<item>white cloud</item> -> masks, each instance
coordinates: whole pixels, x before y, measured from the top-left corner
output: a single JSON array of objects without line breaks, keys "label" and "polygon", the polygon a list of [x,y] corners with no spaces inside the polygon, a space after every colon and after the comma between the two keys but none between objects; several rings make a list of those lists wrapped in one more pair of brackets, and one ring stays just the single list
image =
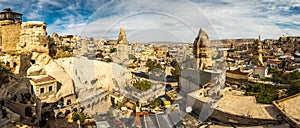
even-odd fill
[{"label": "white cloud", "polygon": [[[186,42],[191,42],[197,34],[199,28],[202,26],[205,28],[212,28],[210,22],[199,10],[196,6],[192,4],[187,1],[179,1],[176,3],[171,3],[167,1],[151,2],[152,1],[142,2],[136,2],[136,4],[129,4],[134,3],[133,0],[130,1],[123,2],[113,5],[116,3],[112,3],[105,5],[108,7],[102,7],[93,14],[89,19],[91,19],[84,28],[82,34],[80,35],[87,36],[85,35],[109,38],[117,38],[120,26],[124,26],[126,31],[128,35],[128,39],[131,40],[152,41],[167,40],[179,42],[183,41]],[[118,13],[110,16],[101,17],[101,13],[107,13],[114,12]],[[165,35],[174,35],[172,36],[167,36],[159,35],[156,33],[165,33]],[[159,32],[159,30],[163,30],[163,32]],[[175,35],[179,38],[174,38]],[[136,36],[139,32],[141,34]],[[213,31],[212,29],[207,31]],[[136,35],[131,37],[130,35]],[[144,37],[140,36],[144,35]]]},{"label": "white cloud", "polygon": [[62,6],[62,4],[54,0],[38,0],[38,1],[37,5],[39,9],[44,9],[45,5],[49,5],[48,6],[50,5],[58,7]]},{"label": "white cloud", "polygon": [[[24,11],[24,16],[28,19],[32,20],[49,18],[49,16],[43,14],[49,12],[54,12],[61,15],[52,18],[55,21],[47,26],[48,33],[57,32],[60,34],[73,34],[91,37],[103,37],[112,39],[116,39],[118,35],[120,26],[124,26],[129,40],[138,40],[145,41],[164,40],[177,41],[192,42],[200,28],[204,28],[212,39],[227,38],[252,38],[256,37],[260,34],[264,38],[277,38],[282,35],[299,35],[300,23],[300,11],[299,13],[300,4],[300,0],[255,0],[251,1],[225,0],[159,0],[154,1],[148,0],[143,1],[135,0],[112,0],[108,2],[93,0],[86,1],[78,0],[74,1],[44,0],[32,0],[30,5],[22,1],[16,7],[20,11]],[[15,6],[13,2],[0,2],[0,6],[10,5]],[[92,15],[87,15],[86,11],[94,11]]]},{"label": "white cloud", "polygon": [[[156,2],[148,1],[138,2],[135,0],[114,2],[106,5],[108,7],[102,7],[91,16],[90,19],[97,19],[91,21],[85,26],[84,31],[80,34],[87,36],[92,36],[112,38],[117,38],[119,27],[124,26],[130,40],[138,40],[147,41],[164,40],[177,41],[192,42],[200,28],[204,28],[212,39],[227,38],[253,38],[258,37],[259,33],[263,38],[277,38],[284,34],[297,35],[297,26],[291,26],[295,28],[281,28],[275,23],[299,24],[299,15],[286,16],[279,13],[283,11],[288,11],[289,7],[299,5],[299,2],[295,1],[291,1],[282,6],[284,1],[262,1],[264,2],[268,2],[268,5],[261,5],[261,2],[257,1],[245,1],[241,2],[234,0],[216,3],[208,1],[198,2],[189,2],[184,0],[170,1],[161,0]],[[112,16],[102,17],[96,18],[100,13],[115,12],[117,13]],[[175,38],[171,36],[158,36],[158,33],[168,35],[173,35],[180,38]],[[281,10],[275,14],[274,10]],[[162,29],[162,33],[158,31]]]}]

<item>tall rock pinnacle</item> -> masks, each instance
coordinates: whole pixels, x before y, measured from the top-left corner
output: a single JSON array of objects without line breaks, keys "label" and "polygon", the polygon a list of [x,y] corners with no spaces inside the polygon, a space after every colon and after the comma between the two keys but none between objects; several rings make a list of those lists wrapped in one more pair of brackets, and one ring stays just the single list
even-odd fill
[{"label": "tall rock pinnacle", "polygon": [[120,44],[125,43],[123,44],[128,44],[126,37],[126,35],[125,31],[123,27],[122,28],[121,26],[120,31],[118,38],[118,42],[116,43]]},{"label": "tall rock pinnacle", "polygon": [[262,43],[260,39],[260,36],[259,39],[254,40],[252,52],[253,57],[252,60],[253,63],[258,66],[264,66],[262,54]]},{"label": "tall rock pinnacle", "polygon": [[212,60],[210,55],[210,51],[208,47],[207,46],[209,42],[209,38],[207,34],[204,29],[201,28],[199,31],[198,35],[195,39],[193,45],[193,52],[196,59],[197,67],[201,70],[205,69],[207,67],[211,67],[212,65]]}]

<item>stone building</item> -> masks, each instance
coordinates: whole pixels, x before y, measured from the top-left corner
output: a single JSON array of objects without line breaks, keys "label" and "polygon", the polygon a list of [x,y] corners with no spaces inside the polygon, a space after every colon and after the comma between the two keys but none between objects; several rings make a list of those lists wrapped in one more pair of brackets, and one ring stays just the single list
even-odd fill
[{"label": "stone building", "polygon": [[202,86],[209,82],[216,77],[217,77],[218,73],[214,72],[208,72],[208,71],[193,69],[189,68],[182,71],[181,70],[181,75],[179,79],[180,94],[181,92],[183,96],[187,95],[189,93],[199,89],[203,87]]},{"label": "stone building", "polygon": [[2,94],[1,99],[5,101],[4,106],[11,110],[11,111],[15,113],[21,117],[21,120],[18,121],[22,121],[22,119],[30,120],[31,120],[32,125],[36,125],[39,121],[41,118],[41,113],[40,115],[41,107],[41,103],[37,98],[32,92],[30,88],[31,86],[29,80],[25,78],[16,76],[17,75],[11,75],[11,77],[9,83],[4,83],[1,89],[2,90],[6,90],[4,94]]},{"label": "stone building", "polygon": [[47,54],[49,53],[49,49],[48,44],[49,43],[46,30],[46,24],[45,22],[37,21],[31,21],[29,22],[23,22],[21,26],[20,39],[19,47],[18,47],[20,51],[24,51],[28,52],[29,51],[34,52],[47,53]]},{"label": "stone building", "polygon": [[197,67],[202,70],[208,67],[211,67],[212,65],[212,61],[209,48],[208,49],[209,42],[209,38],[205,30],[201,29],[200,29],[197,37],[195,38],[193,46],[193,52],[196,59]]},{"label": "stone building", "polygon": [[81,42],[81,53],[84,54],[82,53],[87,53],[88,51],[88,46],[89,40],[85,39],[82,39]]},{"label": "stone building", "polygon": [[42,100],[42,101],[47,99],[50,98],[50,95],[54,96],[56,94],[57,90],[57,83],[56,79],[49,75],[45,76],[37,76],[33,78],[30,79],[30,83],[32,84],[32,88],[35,95]]},{"label": "stone building", "polygon": [[78,38],[73,35],[64,35],[66,36],[62,36],[61,39],[62,39],[61,44],[64,46],[68,46],[72,48],[76,47],[77,39]]},{"label": "stone building", "polygon": [[253,71],[249,72],[245,72],[243,68],[241,67],[237,68],[239,69],[231,70],[227,70],[226,72],[226,76],[227,80],[240,81],[248,81],[249,78],[252,72]]},{"label": "stone building", "polygon": [[268,72],[268,68],[263,66],[258,66],[254,68],[254,73],[252,74],[257,75],[259,76],[259,78],[263,79],[267,77]]},{"label": "stone building", "polygon": [[36,21],[22,22],[22,14],[13,12],[10,8],[5,9],[5,12],[0,12],[0,47],[4,53],[12,53],[17,51],[20,52],[34,52],[45,53],[49,54],[49,37],[47,36],[46,27],[46,22]]},{"label": "stone building", "polygon": [[287,37],[284,36],[280,37],[277,41],[279,45],[280,43],[282,50],[286,53],[291,53],[295,51],[299,51],[300,49],[300,37],[298,36],[289,36]]},{"label": "stone building", "polygon": [[20,40],[20,35],[22,19],[22,14],[13,12],[12,11],[10,8],[6,8],[8,9],[5,9],[5,12],[1,12],[0,15],[0,47],[1,47],[3,52],[8,52],[15,51]]}]

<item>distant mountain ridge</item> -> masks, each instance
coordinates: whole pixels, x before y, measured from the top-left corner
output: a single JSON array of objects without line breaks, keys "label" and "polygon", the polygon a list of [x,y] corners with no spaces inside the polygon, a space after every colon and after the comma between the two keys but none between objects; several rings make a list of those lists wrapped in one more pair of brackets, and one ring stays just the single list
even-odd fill
[{"label": "distant mountain ridge", "polygon": [[[224,43],[233,43],[248,42],[252,42],[256,39],[254,38],[243,38],[239,39],[225,39],[213,40],[209,40],[213,43],[215,42]],[[194,42],[181,42],[165,41],[153,41],[151,42],[143,42],[145,43],[149,43],[149,44],[153,43],[162,44],[190,44]]]}]

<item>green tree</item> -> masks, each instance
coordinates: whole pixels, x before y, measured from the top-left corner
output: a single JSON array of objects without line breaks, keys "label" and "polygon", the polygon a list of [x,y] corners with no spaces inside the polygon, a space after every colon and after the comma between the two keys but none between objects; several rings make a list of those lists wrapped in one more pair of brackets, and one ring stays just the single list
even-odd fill
[{"label": "green tree", "polygon": [[3,75],[11,73],[11,72],[4,64],[4,62],[0,62],[0,77]]},{"label": "green tree", "polygon": [[2,108],[2,118],[7,118],[7,113],[6,109]]},{"label": "green tree", "polygon": [[181,70],[179,66],[180,65],[177,65],[173,68],[175,69],[171,69],[171,73],[174,78],[178,80],[179,80],[180,74],[181,74]]},{"label": "green tree", "polygon": [[287,82],[288,80],[288,83],[292,83],[292,81],[297,80],[299,80],[300,78],[300,72],[296,71],[293,72],[282,76]]},{"label": "green tree", "polygon": [[175,69],[171,69],[171,71],[172,77],[178,80],[179,80],[180,75],[181,71],[181,69],[178,63],[176,63],[178,62],[174,60],[170,63],[170,67],[171,66]]},{"label": "green tree", "polygon": [[284,83],[284,80],[282,76],[282,72],[275,69],[276,70],[271,71],[273,72],[272,75],[272,81],[276,83]]},{"label": "green tree", "polygon": [[64,45],[60,47],[62,48],[61,49],[66,52],[66,51],[69,52],[73,52],[73,48],[72,48],[69,46]]},{"label": "green tree", "polygon": [[287,95],[290,96],[295,94],[300,93],[300,79],[296,80],[294,80],[292,81],[290,86],[287,91]]},{"label": "green tree", "polygon": [[289,84],[291,84],[292,81],[300,79],[300,73],[297,71],[295,71],[291,73],[285,74],[281,71],[279,71],[275,69],[274,71],[274,69],[270,71],[272,71],[272,81],[276,83]]},{"label": "green tree", "polygon": [[80,112],[81,113],[75,113],[73,116],[73,120],[76,121],[78,120],[82,122],[86,119],[86,117],[84,113]]},{"label": "green tree", "polygon": [[79,114],[77,113],[76,112],[73,116],[73,120],[75,121],[79,120]]},{"label": "green tree", "polygon": [[258,103],[263,103],[268,104],[273,102],[271,101],[278,100],[278,90],[270,86],[264,85],[265,84],[253,83],[249,83],[246,89],[245,88],[246,92],[245,95],[254,96],[255,96]]},{"label": "green tree", "polygon": [[3,62],[0,62],[0,86],[2,83],[6,83],[10,81],[7,79],[9,74],[11,74],[11,70],[6,67]]},{"label": "green tree", "polygon": [[150,60],[152,59],[148,59],[146,63],[146,66],[149,68],[148,71],[151,71],[157,68],[158,69],[163,69],[161,65],[157,62],[155,61]]},{"label": "green tree", "polygon": [[142,91],[145,91],[151,88],[151,82],[146,80],[142,80],[144,81],[139,81],[133,84],[134,87]]},{"label": "green tree", "polygon": [[263,90],[258,93],[260,94],[256,96],[257,102],[260,103],[264,103],[268,104],[273,102],[271,101],[278,100],[278,91],[276,89],[272,88],[263,88]]},{"label": "green tree", "polygon": [[162,103],[162,101],[158,98],[156,99],[150,103],[149,108],[153,109],[160,106]]},{"label": "green tree", "polygon": [[79,113],[79,119],[81,122],[85,122],[83,121],[87,118],[86,117],[84,113]]}]

